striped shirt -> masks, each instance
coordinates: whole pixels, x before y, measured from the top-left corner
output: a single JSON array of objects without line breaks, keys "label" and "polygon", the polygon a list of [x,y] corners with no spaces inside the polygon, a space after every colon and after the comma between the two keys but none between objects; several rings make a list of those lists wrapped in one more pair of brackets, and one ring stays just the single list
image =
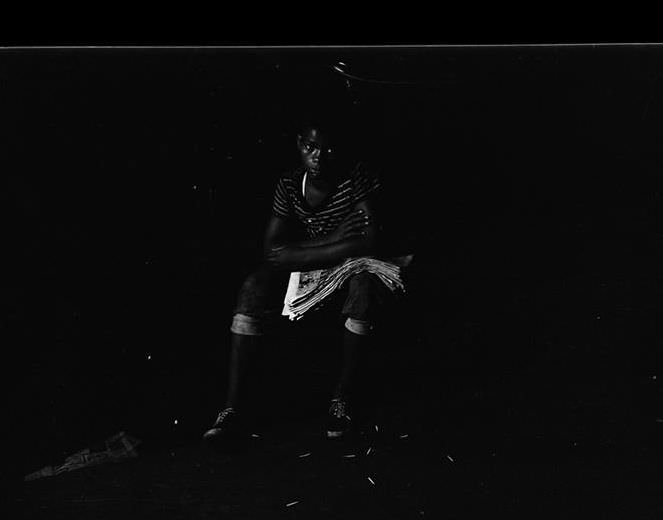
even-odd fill
[{"label": "striped shirt", "polygon": [[363,164],[359,163],[348,178],[340,182],[325,198],[321,203],[314,208],[310,207],[302,191],[302,183],[306,168],[300,167],[289,175],[282,176],[277,183],[273,201],[272,214],[281,218],[294,219],[303,225],[309,238],[315,238],[327,235],[335,229],[351,211],[356,203],[368,197],[380,187],[379,179],[375,174],[366,169]]}]

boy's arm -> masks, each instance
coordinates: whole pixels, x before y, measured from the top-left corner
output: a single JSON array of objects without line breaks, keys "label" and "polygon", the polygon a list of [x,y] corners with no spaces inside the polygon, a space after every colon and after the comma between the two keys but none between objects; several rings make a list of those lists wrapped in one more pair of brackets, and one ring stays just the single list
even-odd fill
[{"label": "boy's arm", "polygon": [[374,207],[370,200],[366,199],[356,204],[352,211],[361,211],[362,218],[366,217],[367,221],[363,226],[361,234],[316,246],[302,247],[294,245],[288,246],[281,243],[270,247],[266,247],[266,257],[267,263],[276,269],[291,270],[312,270],[336,265],[348,257],[365,256],[374,254],[377,241],[377,226]]},{"label": "boy's arm", "polygon": [[272,215],[267,225],[263,242],[263,248],[266,255],[270,250],[284,246],[290,231],[290,226],[288,220],[282,217]]},{"label": "boy's arm", "polygon": [[343,221],[339,224],[335,230],[328,234],[320,237],[306,239],[288,244],[294,247],[305,248],[318,247],[333,244],[350,237],[361,235],[363,231],[366,231],[372,217],[363,209],[358,209],[360,206],[356,206]]},{"label": "boy's arm", "polygon": [[266,254],[273,249],[278,249],[285,246],[295,248],[306,248],[324,246],[338,241],[352,234],[358,234],[364,220],[363,214],[357,213],[347,218],[335,231],[327,235],[315,238],[292,242],[288,240],[292,226],[288,220],[273,214],[267,225],[263,242],[264,253]]}]

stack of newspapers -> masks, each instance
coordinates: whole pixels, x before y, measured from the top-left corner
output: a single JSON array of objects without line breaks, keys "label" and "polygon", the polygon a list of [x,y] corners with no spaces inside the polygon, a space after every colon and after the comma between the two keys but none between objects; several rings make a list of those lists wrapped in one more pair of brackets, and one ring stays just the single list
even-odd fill
[{"label": "stack of newspapers", "polygon": [[391,291],[405,290],[401,275],[401,268],[410,264],[413,255],[409,255],[386,260],[380,260],[369,257],[349,258],[341,264],[332,268],[303,272],[291,272],[282,314],[292,320],[298,320],[308,311],[316,307],[326,298],[339,288],[352,276],[362,272],[374,273]]}]

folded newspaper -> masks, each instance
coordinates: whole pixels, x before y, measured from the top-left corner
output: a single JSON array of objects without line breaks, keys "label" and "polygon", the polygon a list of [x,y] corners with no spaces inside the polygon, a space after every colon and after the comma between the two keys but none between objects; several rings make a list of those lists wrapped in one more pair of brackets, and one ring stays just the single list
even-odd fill
[{"label": "folded newspaper", "polygon": [[342,286],[350,277],[362,272],[374,273],[392,292],[405,289],[401,276],[401,268],[407,266],[411,261],[414,255],[408,255],[386,260],[380,260],[370,257],[349,258],[341,264],[332,268],[303,272],[291,272],[290,277],[284,301],[282,315],[288,316],[290,320],[298,320],[308,311],[316,307],[327,297]]}]

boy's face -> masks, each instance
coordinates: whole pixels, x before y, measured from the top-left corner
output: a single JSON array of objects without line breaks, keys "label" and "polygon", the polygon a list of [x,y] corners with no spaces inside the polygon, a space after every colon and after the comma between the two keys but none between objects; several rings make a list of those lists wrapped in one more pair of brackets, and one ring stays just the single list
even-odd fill
[{"label": "boy's face", "polygon": [[333,168],[337,158],[337,154],[334,145],[328,135],[317,128],[313,127],[307,129],[297,136],[297,143],[301,158],[304,166],[312,177],[320,177]]}]

